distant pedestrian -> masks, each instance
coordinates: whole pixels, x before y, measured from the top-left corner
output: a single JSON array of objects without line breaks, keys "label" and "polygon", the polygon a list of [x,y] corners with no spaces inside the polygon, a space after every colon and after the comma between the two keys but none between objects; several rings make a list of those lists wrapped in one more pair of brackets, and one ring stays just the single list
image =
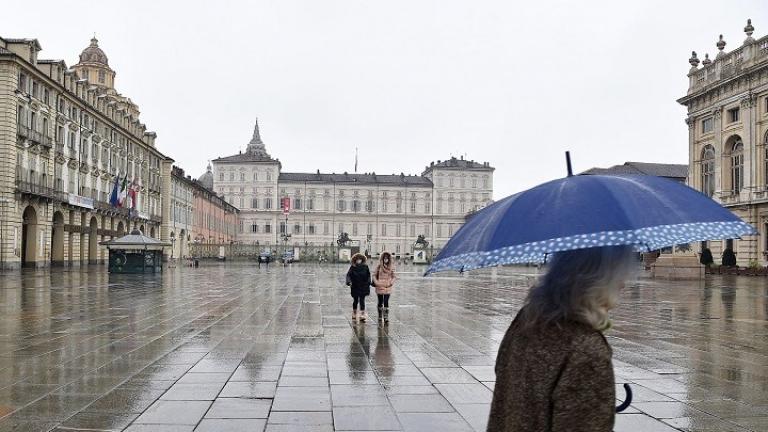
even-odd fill
[{"label": "distant pedestrian", "polygon": [[733,267],[737,265],[736,255],[733,250],[732,248],[727,248],[723,251],[722,258],[722,265],[726,267]]},{"label": "distant pedestrian", "polygon": [[616,303],[619,293],[634,264],[634,254],[630,246],[593,248],[555,253],[549,262],[547,272],[530,291],[523,307],[519,312],[501,342],[495,367],[496,381],[487,432],[538,431],[609,432],[613,430],[615,414],[615,382],[611,357],[612,351],[602,332],[610,327],[608,312]]},{"label": "distant pedestrian", "polygon": [[366,258],[363,254],[357,253],[351,258],[351,265],[346,276],[346,283],[350,288],[350,293],[353,298],[353,309],[352,320],[360,319],[365,322],[368,316],[365,310],[365,297],[370,294],[371,278],[370,271],[366,263]]},{"label": "distant pedestrian", "polygon": [[389,299],[392,292],[392,288],[396,278],[391,254],[385,251],[380,257],[378,265],[374,273],[373,282],[378,299],[378,315],[380,321],[388,322],[389,303]]},{"label": "distant pedestrian", "polygon": [[705,266],[708,267],[714,264],[714,261],[712,253],[710,249],[708,248],[704,248],[701,253],[700,258],[700,263]]}]

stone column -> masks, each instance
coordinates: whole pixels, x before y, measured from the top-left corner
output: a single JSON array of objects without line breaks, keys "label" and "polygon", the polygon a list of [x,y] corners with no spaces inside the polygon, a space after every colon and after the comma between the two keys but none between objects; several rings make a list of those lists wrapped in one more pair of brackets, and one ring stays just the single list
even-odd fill
[{"label": "stone column", "polygon": [[[160,174],[160,206],[162,222],[160,228],[160,239],[164,242],[170,242],[170,234],[171,228],[170,224],[171,200],[171,180],[173,160],[168,158],[161,161]],[[167,250],[164,253],[164,260],[171,251]]]},{"label": "stone column", "polygon": [[723,177],[724,176],[723,169],[729,165],[724,163],[724,148],[722,129],[723,129],[722,114],[722,107],[719,106],[714,108],[712,114],[713,118],[715,159],[714,163],[715,187],[715,191],[714,198],[717,199],[721,196],[725,183]]},{"label": "stone column", "polygon": [[698,180],[696,159],[698,159],[695,146],[695,128],[696,120],[693,116],[689,115],[685,120],[688,127],[689,143],[689,160],[688,181],[688,185],[698,190],[702,190],[702,186]]},{"label": "stone column", "polygon": [[14,193],[15,185],[17,141],[17,108],[15,91],[18,86],[19,67],[13,62],[0,62],[0,240],[0,270],[6,269],[20,268],[20,255],[15,254],[14,236],[21,236],[21,214]]}]

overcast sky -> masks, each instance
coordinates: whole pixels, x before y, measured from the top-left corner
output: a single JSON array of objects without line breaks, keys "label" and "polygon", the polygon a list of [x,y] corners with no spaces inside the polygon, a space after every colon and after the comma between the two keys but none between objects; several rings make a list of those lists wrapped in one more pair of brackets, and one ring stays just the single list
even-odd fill
[{"label": "overcast sky", "polygon": [[158,147],[191,175],[200,176],[208,160],[242,151],[250,139],[256,116],[268,151],[282,161],[284,171],[353,172],[355,147],[359,148],[359,172],[419,174],[430,161],[461,155],[496,166],[494,196],[499,198],[565,174],[563,151],[571,150],[576,171],[630,161],[687,163],[687,128],[684,123],[685,109],[674,101],[686,93],[690,50],[715,57],[717,35],[723,33],[730,51],[743,43],[746,19],[752,17],[756,38],[768,33],[768,9],[764,1],[560,1],[556,2],[464,1],[365,1],[287,0],[238,2],[152,1],[69,1],[6,2],[0,21],[0,37],[38,38],[43,48],[41,58],[63,59],[72,66],[95,32],[116,74],[116,89],[140,105],[142,122],[158,133]]}]

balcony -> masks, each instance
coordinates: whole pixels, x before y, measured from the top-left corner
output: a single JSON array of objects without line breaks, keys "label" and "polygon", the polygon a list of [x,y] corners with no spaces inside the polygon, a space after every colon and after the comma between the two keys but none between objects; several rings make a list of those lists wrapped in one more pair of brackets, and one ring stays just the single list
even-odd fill
[{"label": "balcony", "polygon": [[30,181],[27,179],[16,179],[16,191],[22,194],[26,194],[63,202],[68,202],[68,194],[65,192],[58,191],[46,185],[39,184],[39,181]]},{"label": "balcony", "polygon": [[45,146],[50,148],[53,142],[52,138],[27,126],[19,124],[17,127],[18,135],[34,143]]}]

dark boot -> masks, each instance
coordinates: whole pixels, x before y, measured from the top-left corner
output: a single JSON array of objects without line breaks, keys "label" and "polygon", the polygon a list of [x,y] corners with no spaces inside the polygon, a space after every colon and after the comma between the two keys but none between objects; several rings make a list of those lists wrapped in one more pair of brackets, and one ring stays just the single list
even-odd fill
[{"label": "dark boot", "polygon": [[378,319],[380,320],[384,320],[384,314],[382,306],[377,308],[378,314]]},{"label": "dark boot", "polygon": [[389,321],[388,312],[389,314],[389,309],[388,307],[384,307],[383,310],[383,318],[384,322],[388,322]]}]

